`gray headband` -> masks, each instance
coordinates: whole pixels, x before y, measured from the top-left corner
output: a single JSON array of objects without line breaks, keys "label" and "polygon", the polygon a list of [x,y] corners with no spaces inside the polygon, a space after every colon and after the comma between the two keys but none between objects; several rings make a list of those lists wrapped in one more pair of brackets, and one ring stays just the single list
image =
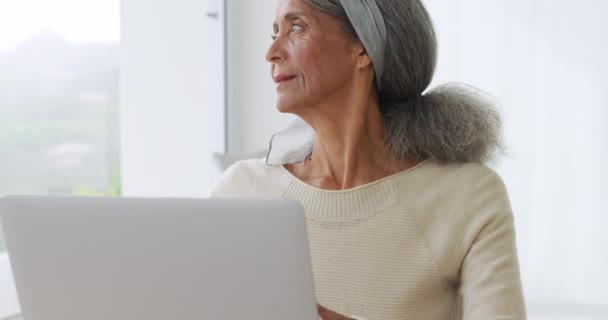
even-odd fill
[{"label": "gray headband", "polygon": [[384,55],[387,38],[386,26],[381,12],[375,0],[339,0],[343,7],[356,32],[372,61],[375,71],[377,88],[380,90],[380,83],[384,69]]},{"label": "gray headband", "polygon": [[[339,0],[343,7],[366,51],[372,61],[375,73],[377,89],[381,89],[380,84],[384,69],[384,55],[387,38],[386,27],[382,14],[377,5],[376,0]],[[286,129],[277,133],[271,138],[270,147],[266,160],[267,165],[278,165],[298,163],[304,161],[312,150],[314,131],[304,120],[298,118],[293,124]]]}]

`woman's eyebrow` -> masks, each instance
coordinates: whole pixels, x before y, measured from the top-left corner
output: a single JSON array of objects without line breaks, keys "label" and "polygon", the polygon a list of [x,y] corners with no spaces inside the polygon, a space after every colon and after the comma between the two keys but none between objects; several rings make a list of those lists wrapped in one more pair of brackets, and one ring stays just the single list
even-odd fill
[{"label": "woman's eyebrow", "polygon": [[[303,12],[295,11],[294,11],[292,12],[288,12],[283,16],[283,20],[286,21],[292,21],[302,17],[306,15]],[[278,30],[278,25],[275,21],[273,24],[273,28],[275,31]]]}]

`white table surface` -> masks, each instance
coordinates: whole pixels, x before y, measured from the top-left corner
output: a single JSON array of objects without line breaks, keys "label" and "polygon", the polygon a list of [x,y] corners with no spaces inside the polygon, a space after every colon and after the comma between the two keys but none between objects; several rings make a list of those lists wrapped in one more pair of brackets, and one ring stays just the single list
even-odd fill
[{"label": "white table surface", "polygon": [[0,319],[9,319],[14,320],[11,317],[20,313],[20,309],[13,278],[8,257],[8,255],[4,252],[0,254]]}]

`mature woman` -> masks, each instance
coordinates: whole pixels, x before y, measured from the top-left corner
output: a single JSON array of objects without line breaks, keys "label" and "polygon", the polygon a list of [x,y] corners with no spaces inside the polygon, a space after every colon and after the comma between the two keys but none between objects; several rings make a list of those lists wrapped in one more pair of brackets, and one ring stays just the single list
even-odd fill
[{"label": "mature woman", "polygon": [[274,26],[273,42],[267,54],[278,95],[277,109],[295,114],[303,121],[274,136],[267,159],[242,161],[231,167],[213,189],[214,197],[282,197],[298,200],[305,209],[320,317],[324,319],[347,319],[346,315],[371,319],[524,319],[525,315],[515,243],[513,218],[504,184],[497,174],[484,165],[500,148],[500,122],[496,110],[475,89],[461,85],[442,86],[424,94],[432,78],[436,62],[436,40],[430,17],[420,0],[279,0]]}]

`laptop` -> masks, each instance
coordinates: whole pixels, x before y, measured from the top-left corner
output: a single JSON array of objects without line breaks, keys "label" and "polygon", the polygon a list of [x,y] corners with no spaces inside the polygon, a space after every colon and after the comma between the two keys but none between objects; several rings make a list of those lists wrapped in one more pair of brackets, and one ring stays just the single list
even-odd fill
[{"label": "laptop", "polygon": [[311,320],[318,319],[314,291],[311,264],[303,210],[297,202],[288,200],[160,199],[47,197],[7,197],[0,199],[0,214],[23,317],[28,320],[127,320],[254,319],[275,320],[294,319]]}]

